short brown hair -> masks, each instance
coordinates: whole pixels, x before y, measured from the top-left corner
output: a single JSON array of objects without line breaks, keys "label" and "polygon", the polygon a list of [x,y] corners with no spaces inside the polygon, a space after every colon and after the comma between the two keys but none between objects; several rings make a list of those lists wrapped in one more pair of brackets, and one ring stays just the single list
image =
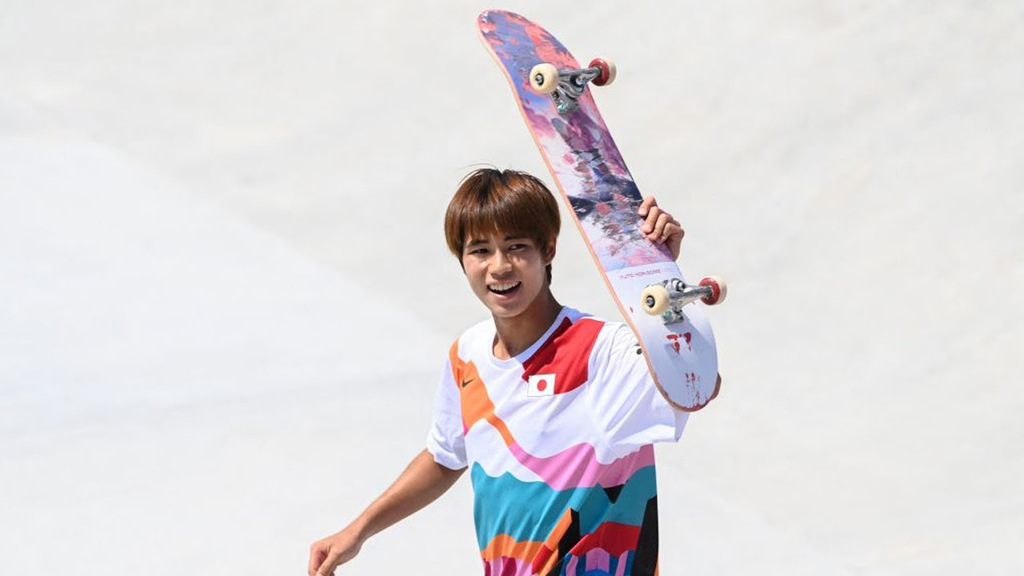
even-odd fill
[{"label": "short brown hair", "polygon": [[[463,180],[448,206],[445,218],[445,234],[448,247],[461,263],[463,250],[468,237],[496,233],[506,233],[533,239],[543,251],[557,239],[560,227],[560,217],[557,202],[546,186],[536,177],[520,171],[482,168],[469,173]],[[551,278],[550,263],[547,268],[549,283]]]}]

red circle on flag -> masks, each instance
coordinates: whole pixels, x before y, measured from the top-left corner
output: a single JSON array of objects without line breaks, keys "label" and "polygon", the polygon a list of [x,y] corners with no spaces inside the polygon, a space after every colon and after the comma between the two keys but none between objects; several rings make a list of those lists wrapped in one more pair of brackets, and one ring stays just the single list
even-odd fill
[{"label": "red circle on flag", "polygon": [[540,379],[537,383],[537,390],[541,392],[545,391],[547,387],[547,381],[544,379]]}]

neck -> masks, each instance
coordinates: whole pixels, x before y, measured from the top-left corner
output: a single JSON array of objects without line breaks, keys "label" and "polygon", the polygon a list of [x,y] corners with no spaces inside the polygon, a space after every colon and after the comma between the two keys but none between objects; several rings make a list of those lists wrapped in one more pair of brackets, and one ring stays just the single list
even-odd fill
[{"label": "neck", "polygon": [[494,317],[497,334],[493,348],[494,355],[500,359],[508,359],[521,353],[538,340],[556,319],[561,311],[562,306],[556,301],[550,290],[544,290],[522,314],[510,318]]}]

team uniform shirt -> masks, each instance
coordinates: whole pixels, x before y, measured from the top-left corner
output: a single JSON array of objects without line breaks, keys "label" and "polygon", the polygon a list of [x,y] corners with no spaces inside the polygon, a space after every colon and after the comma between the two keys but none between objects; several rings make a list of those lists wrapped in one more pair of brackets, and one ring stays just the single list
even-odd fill
[{"label": "team uniform shirt", "polygon": [[496,334],[493,321],[483,322],[466,331],[453,345],[437,392],[427,446],[437,462],[451,469],[471,468],[476,531],[486,576],[565,575],[639,576],[657,573],[657,502],[653,443],[679,440],[688,415],[672,408],[657,390],[633,333],[625,324],[606,322],[565,307],[540,340],[516,357],[504,361],[492,355]]}]

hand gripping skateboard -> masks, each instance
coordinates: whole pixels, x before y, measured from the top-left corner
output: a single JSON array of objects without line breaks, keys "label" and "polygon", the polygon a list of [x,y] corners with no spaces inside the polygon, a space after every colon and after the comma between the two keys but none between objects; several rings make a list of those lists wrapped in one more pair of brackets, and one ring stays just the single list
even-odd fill
[{"label": "hand gripping skateboard", "polygon": [[705,278],[695,285],[686,282],[666,247],[649,242],[641,231],[638,210],[643,199],[594,103],[588,84],[605,85],[615,80],[615,65],[597,58],[584,68],[553,35],[520,15],[504,11],[485,11],[478,17],[478,27],[482,40],[509,81],[525,121],[621,313],[637,337],[651,373],[662,395],[678,409],[695,412],[707,404],[717,394],[717,352],[713,332],[704,310],[695,303],[697,299],[709,305],[724,301],[727,287],[719,278]]}]

